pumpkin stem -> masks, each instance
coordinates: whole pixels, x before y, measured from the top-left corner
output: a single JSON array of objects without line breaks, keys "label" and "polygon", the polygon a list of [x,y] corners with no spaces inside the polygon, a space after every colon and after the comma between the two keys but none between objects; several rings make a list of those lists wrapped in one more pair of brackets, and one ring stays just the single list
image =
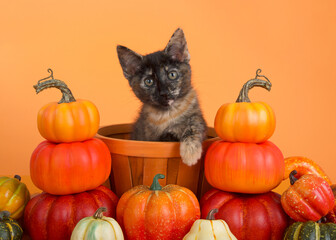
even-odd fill
[{"label": "pumpkin stem", "polygon": [[[261,69],[259,69],[256,71],[256,75],[255,79],[252,79],[246,82],[243,86],[236,101],[237,102],[251,102],[248,96],[248,93],[250,89],[256,86],[265,88],[266,90],[270,91],[272,86],[272,85],[270,81],[267,77],[263,75],[259,75],[260,72],[261,74]],[[258,77],[262,77],[266,79],[267,80],[259,79],[258,78]]]},{"label": "pumpkin stem", "polygon": [[37,84],[33,86],[35,89],[37,94],[42,91],[48,88],[54,88],[52,87],[59,89],[62,93],[62,98],[59,102],[59,104],[62,103],[67,103],[74,102],[76,101],[67,85],[62,81],[60,80],[54,79],[53,75],[53,71],[49,68],[48,70],[51,74],[50,76],[39,80]]},{"label": "pumpkin stem", "polygon": [[159,179],[163,179],[166,177],[162,174],[156,174],[153,179],[153,182],[150,188],[150,190],[154,191],[159,190],[163,189],[162,188],[158,181]]},{"label": "pumpkin stem", "polygon": [[292,185],[299,179],[294,176],[295,175],[297,174],[297,172],[298,171],[294,170],[290,172],[292,173],[289,174],[290,181],[290,184]]},{"label": "pumpkin stem", "polygon": [[0,214],[0,219],[1,221],[7,219],[9,219],[10,215],[10,212],[8,211],[1,211]]},{"label": "pumpkin stem", "polygon": [[98,219],[102,219],[103,215],[104,214],[102,213],[107,211],[107,208],[105,207],[101,207],[97,209],[93,216],[93,218]]},{"label": "pumpkin stem", "polygon": [[21,181],[21,177],[19,175],[15,175],[14,178],[19,179],[17,180]]},{"label": "pumpkin stem", "polygon": [[214,215],[214,214],[218,212],[218,209],[213,209],[211,210],[210,210],[206,218],[208,220],[215,220]]}]

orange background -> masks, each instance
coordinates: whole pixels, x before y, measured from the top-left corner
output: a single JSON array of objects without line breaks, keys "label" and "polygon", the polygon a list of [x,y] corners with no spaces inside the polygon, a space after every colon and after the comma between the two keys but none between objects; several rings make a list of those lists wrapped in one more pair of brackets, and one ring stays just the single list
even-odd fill
[{"label": "orange background", "polygon": [[59,100],[61,96],[57,90],[48,90],[37,95],[32,87],[40,79],[48,76],[47,68],[52,68],[56,79],[64,80],[77,98],[89,99],[97,105],[101,115],[101,125],[132,122],[135,118],[140,105],[123,76],[116,54],[116,44],[122,44],[143,55],[164,48],[175,29],[181,26],[187,38],[193,72],[193,83],[198,93],[204,114],[209,126],[213,126],[214,117],[221,104],[235,101],[242,85],[255,76],[256,69],[260,67],[273,84],[271,92],[255,88],[250,94],[251,101],[264,101],[270,104],[276,113],[277,127],[271,139],[282,151],[285,157],[296,155],[305,156],[314,160],[324,169],[334,182],[336,181],[335,163],[336,149],[335,139],[336,131],[336,117],[334,99],[336,84],[336,2],[331,0],[321,1],[270,1],[266,0],[252,1],[205,1],[197,0],[183,1],[179,0],[161,1],[156,0],[90,1],[85,0],[29,1],[0,1],[0,47],[1,115],[0,119],[1,133],[0,155],[1,159],[0,175],[21,174],[32,192],[37,191],[29,177],[29,167],[30,155],[42,139],[37,130],[36,117],[38,110],[46,103]]}]

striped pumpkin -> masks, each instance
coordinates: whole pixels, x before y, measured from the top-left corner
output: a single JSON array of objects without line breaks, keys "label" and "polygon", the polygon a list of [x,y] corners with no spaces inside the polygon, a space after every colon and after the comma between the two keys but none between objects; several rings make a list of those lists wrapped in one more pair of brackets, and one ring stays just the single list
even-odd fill
[{"label": "striped pumpkin", "polygon": [[103,216],[103,212],[107,210],[105,207],[101,207],[96,211],[94,215],[90,217],[86,217],[79,221],[73,231],[71,236],[71,240],[96,240],[100,239],[119,240],[124,240],[124,237],[121,228],[117,222],[112,218]]},{"label": "striped pumpkin", "polygon": [[6,211],[2,211],[1,213],[0,211],[0,239],[3,240],[20,240],[22,236],[23,232],[22,228],[20,226],[16,221],[11,218],[10,217],[10,212]]},{"label": "striped pumpkin", "polygon": [[311,221],[307,221],[309,222],[296,222],[289,227],[286,231],[283,239],[286,240],[313,240],[328,239],[332,240],[336,239],[336,224],[332,223],[319,223]]},{"label": "striped pumpkin", "polygon": [[190,232],[182,239],[185,240],[214,240],[218,239],[225,240],[237,240],[237,239],[232,233],[229,228],[229,227],[225,221],[221,219],[217,220],[215,220],[214,215],[214,213],[218,212],[218,209],[212,209],[209,213],[206,219],[200,219],[196,220],[192,226]]}]

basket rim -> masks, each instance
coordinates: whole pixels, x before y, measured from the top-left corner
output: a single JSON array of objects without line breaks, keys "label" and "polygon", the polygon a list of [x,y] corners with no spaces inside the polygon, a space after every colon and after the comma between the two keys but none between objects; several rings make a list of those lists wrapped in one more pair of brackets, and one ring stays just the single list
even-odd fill
[{"label": "basket rim", "polygon": [[[108,147],[111,153],[112,154],[116,154],[128,156],[138,157],[161,158],[180,158],[180,142],[169,142],[147,141],[143,141],[124,139],[115,138],[106,136],[116,134],[130,133],[133,125],[132,123],[125,123],[123,124],[118,124],[106,125],[99,127],[98,132],[97,130],[96,138],[101,139]],[[203,142],[203,148],[209,146],[213,141],[218,140],[218,138],[213,127],[208,127],[208,136],[211,137]]]}]

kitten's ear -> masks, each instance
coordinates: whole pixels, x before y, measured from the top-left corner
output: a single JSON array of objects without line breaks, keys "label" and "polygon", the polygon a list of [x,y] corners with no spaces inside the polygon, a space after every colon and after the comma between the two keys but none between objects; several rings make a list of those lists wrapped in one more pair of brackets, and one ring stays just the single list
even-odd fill
[{"label": "kitten's ear", "polygon": [[164,51],[165,53],[173,59],[182,62],[189,62],[190,58],[190,55],[188,49],[186,40],[182,29],[178,28],[174,33],[171,38]]},{"label": "kitten's ear", "polygon": [[124,76],[129,80],[137,71],[140,68],[142,60],[143,57],[135,52],[131,50],[126,47],[118,45],[117,47],[117,51],[120,64],[123,70]]}]

